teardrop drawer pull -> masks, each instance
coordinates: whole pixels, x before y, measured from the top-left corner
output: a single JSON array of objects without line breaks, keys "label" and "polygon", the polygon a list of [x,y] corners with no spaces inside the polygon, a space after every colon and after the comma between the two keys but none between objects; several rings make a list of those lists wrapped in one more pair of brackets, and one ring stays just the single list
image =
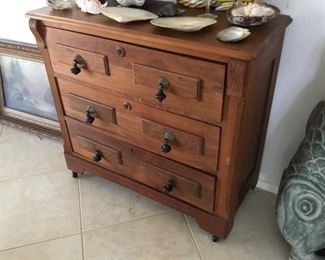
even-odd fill
[{"label": "teardrop drawer pull", "polygon": [[169,81],[163,77],[159,79],[158,91],[155,96],[155,97],[160,103],[167,97],[165,93],[164,94],[164,90],[168,89],[169,85]]},{"label": "teardrop drawer pull", "polygon": [[98,150],[97,150],[93,158],[94,161],[97,162],[101,161],[102,157],[103,157],[102,153]]},{"label": "teardrop drawer pull", "polygon": [[95,109],[93,107],[89,106],[87,106],[86,113],[86,123],[90,125],[93,124],[93,123],[95,119]]},{"label": "teardrop drawer pull", "polygon": [[79,55],[76,55],[73,61],[73,65],[71,69],[71,71],[74,75],[78,75],[81,71],[80,67],[82,67],[84,63],[84,59]]},{"label": "teardrop drawer pull", "polygon": [[173,181],[171,180],[169,180],[167,184],[163,187],[163,192],[168,194],[169,193],[173,191],[174,185]]},{"label": "teardrop drawer pull", "polygon": [[170,144],[174,143],[175,138],[173,134],[168,132],[166,134],[165,132],[164,138],[164,142],[162,146],[161,147],[161,152],[165,153],[169,153],[170,152],[172,148]]}]

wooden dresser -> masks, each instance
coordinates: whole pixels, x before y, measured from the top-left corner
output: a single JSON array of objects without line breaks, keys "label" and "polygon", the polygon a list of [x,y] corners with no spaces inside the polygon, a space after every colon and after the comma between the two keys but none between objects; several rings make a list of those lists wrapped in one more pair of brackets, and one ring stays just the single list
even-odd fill
[{"label": "wooden dresser", "polygon": [[288,16],[280,16],[269,23],[252,29],[252,36],[241,43],[227,44],[216,41],[216,32],[229,26],[223,14],[219,15],[218,24],[194,33],[183,33],[155,27],[148,22],[120,24],[101,15],[84,14],[77,8],[71,11],[56,11],[46,7],[26,14],[31,18],[30,25],[44,58],[64,139],[65,156],[68,168],[73,171],[75,177],[86,171],[103,177],[138,192],[195,218],[201,227],[214,235],[214,239],[226,238],[232,228],[236,211],[248,190],[255,187],[258,178],[263,148],[285,30],[291,20]]}]

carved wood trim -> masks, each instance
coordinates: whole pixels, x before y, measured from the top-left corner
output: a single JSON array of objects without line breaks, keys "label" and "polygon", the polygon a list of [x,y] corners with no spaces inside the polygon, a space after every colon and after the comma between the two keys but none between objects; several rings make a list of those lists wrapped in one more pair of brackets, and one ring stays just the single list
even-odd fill
[{"label": "carved wood trim", "polygon": [[29,26],[32,32],[33,33],[37,43],[38,48],[41,50],[45,49],[45,42],[43,38],[40,33],[41,29],[40,30],[41,22],[39,20],[31,19],[29,21]]}]

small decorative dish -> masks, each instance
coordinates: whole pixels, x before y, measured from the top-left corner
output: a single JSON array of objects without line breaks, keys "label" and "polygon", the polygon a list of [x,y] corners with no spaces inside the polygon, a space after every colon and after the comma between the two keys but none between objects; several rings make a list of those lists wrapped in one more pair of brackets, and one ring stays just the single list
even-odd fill
[{"label": "small decorative dish", "polygon": [[[187,7],[192,8],[204,8],[206,6],[207,0],[178,0],[179,3]],[[217,0],[210,0],[210,5],[213,5],[217,3]]]},{"label": "small decorative dish", "polygon": [[137,6],[140,7],[144,5],[145,1],[146,0],[116,0],[117,3],[123,7],[133,6]]},{"label": "small decorative dish", "polygon": [[226,42],[237,42],[246,38],[252,33],[247,29],[235,26],[232,26],[222,30],[217,34],[217,38],[221,41]]},{"label": "small decorative dish", "polygon": [[106,7],[101,10],[101,13],[106,16],[118,22],[122,23],[126,23],[136,21],[150,20],[151,19],[157,18],[159,17],[155,14],[145,10],[133,8],[123,7]]},{"label": "small decorative dish", "polygon": [[[218,11],[225,11],[233,7],[237,1],[238,0],[217,0],[216,6],[215,10]],[[255,0],[242,0],[243,3],[247,4],[252,2]]]},{"label": "small decorative dish", "polygon": [[150,21],[151,24],[156,26],[185,32],[191,32],[198,31],[206,27],[217,23],[216,19],[211,18],[195,17],[169,17],[165,18],[160,18],[154,19]]},{"label": "small decorative dish", "polygon": [[263,3],[259,0],[255,0],[255,3],[250,3],[246,5],[240,1],[232,8],[227,11],[227,18],[229,22],[235,25],[246,27],[254,26],[263,24],[269,21],[277,16],[281,12],[277,7]]}]

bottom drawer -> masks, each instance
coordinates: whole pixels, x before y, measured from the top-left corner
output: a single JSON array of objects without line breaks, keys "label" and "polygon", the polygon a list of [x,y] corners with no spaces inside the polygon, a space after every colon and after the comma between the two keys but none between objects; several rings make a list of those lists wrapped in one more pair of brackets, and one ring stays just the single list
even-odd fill
[{"label": "bottom drawer", "polygon": [[151,153],[129,144],[115,139],[113,134],[95,128],[91,126],[87,126],[73,119],[66,118],[74,154],[102,167],[110,170],[139,182],[203,209],[209,211],[213,211],[214,204],[215,184],[215,177]]}]

